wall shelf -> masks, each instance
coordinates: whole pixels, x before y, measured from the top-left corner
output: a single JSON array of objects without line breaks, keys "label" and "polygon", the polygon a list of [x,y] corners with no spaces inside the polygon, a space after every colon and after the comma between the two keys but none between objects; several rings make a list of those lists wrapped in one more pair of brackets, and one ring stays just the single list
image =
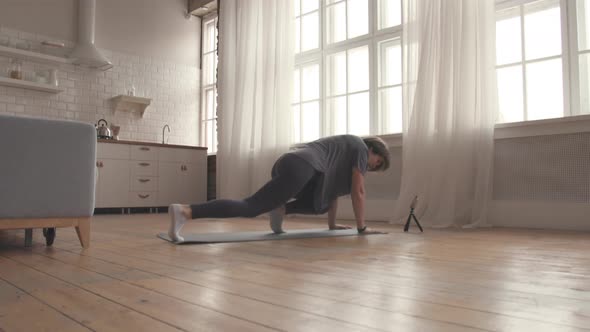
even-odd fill
[{"label": "wall shelf", "polygon": [[9,57],[23,59],[40,62],[52,64],[68,64],[72,63],[72,59],[64,58],[31,51],[23,50],[11,47],[1,46],[0,44],[0,56],[4,56]]},{"label": "wall shelf", "polygon": [[146,108],[150,105],[152,99],[148,98],[140,97],[124,95],[118,95],[118,96],[111,98],[114,106],[114,112],[121,111],[133,112],[135,111],[139,112],[142,117],[145,112]]},{"label": "wall shelf", "polygon": [[54,93],[58,93],[64,91],[60,87],[48,84],[34,82],[23,80],[15,79],[4,77],[0,77],[0,85],[27,89],[40,91]]}]

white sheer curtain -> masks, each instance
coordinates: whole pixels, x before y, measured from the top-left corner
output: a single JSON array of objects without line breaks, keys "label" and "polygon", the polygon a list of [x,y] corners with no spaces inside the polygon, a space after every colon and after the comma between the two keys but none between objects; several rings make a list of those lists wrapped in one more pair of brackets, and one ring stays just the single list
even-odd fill
[{"label": "white sheer curtain", "polygon": [[291,105],[294,47],[294,30],[293,7],[291,1],[260,0],[224,0],[220,2],[219,24],[218,115],[217,193],[218,198],[243,198],[253,193],[269,179],[272,166],[277,157],[288,149],[291,137]]},{"label": "white sheer curtain", "polygon": [[404,222],[408,215],[410,202],[415,195],[420,196],[416,214],[422,224],[433,226],[486,226],[487,203],[490,197],[491,164],[493,149],[493,130],[497,109],[495,66],[495,23],[494,0],[403,0],[404,28],[403,32],[404,80],[404,120],[402,186],[393,222]]}]

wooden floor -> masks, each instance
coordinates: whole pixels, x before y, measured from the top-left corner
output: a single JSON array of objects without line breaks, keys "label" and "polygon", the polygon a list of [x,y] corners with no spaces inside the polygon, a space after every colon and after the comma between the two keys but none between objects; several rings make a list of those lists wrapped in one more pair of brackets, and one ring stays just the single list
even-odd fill
[{"label": "wooden floor", "polygon": [[[0,231],[0,331],[306,331],[590,331],[590,233],[495,229],[465,231],[429,229],[423,234],[416,233],[404,234],[399,226],[372,224],[376,228],[389,231],[388,235],[201,245],[176,246],[156,238],[155,233],[167,230],[167,214],[123,216],[98,216],[93,219],[91,249],[81,250],[74,229],[59,229],[54,247],[46,248],[40,231],[36,231],[33,248],[23,248],[24,231]],[[198,221],[185,227],[188,232],[252,230],[268,229],[266,220]],[[287,222],[287,228],[324,227],[324,222],[296,220]]]}]

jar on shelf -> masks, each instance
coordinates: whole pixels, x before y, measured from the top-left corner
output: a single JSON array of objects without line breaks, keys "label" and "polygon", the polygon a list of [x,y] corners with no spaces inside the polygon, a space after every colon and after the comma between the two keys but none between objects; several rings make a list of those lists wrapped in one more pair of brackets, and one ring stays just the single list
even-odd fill
[{"label": "jar on shelf", "polygon": [[50,69],[48,72],[48,84],[50,84],[54,86],[58,86],[59,85],[58,78],[58,74],[57,69]]},{"label": "jar on shelf", "polygon": [[10,45],[10,40],[8,36],[0,36],[0,46],[9,47]]},{"label": "jar on shelf", "polygon": [[22,62],[18,59],[12,59],[11,62],[9,70],[9,77],[13,79],[17,79],[21,80],[23,79],[22,68]]},{"label": "jar on shelf", "polygon": [[37,83],[48,84],[49,80],[48,82],[49,77],[48,72],[45,70],[40,70],[35,72],[35,80]]},{"label": "jar on shelf", "polygon": [[128,90],[127,93],[128,96],[135,96],[136,93],[136,89],[134,85],[132,84]]}]

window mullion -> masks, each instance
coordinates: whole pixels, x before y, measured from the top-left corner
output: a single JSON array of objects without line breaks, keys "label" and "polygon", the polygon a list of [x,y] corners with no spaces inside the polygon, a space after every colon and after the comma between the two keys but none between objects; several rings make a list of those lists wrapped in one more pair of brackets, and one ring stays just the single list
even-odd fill
[{"label": "window mullion", "polygon": [[369,9],[368,13],[369,17],[368,16],[369,24],[369,35],[373,38],[378,30],[378,19],[377,14],[379,13],[378,8],[378,4],[379,0],[376,0],[372,1],[368,1]]},{"label": "window mullion", "polygon": [[348,1],[350,0],[346,0],[344,5],[345,9],[344,11],[345,13],[345,17],[346,35],[346,40],[350,39],[349,38],[349,34],[348,13]]},{"label": "window mullion", "polygon": [[346,56],[345,76],[346,80],[346,132],[349,133],[350,131],[349,118],[349,86],[349,69],[348,71],[349,65],[349,54],[348,49],[345,54]]},{"label": "window mullion", "polygon": [[522,61],[521,66],[523,78],[523,112],[524,112],[523,116],[523,120],[526,121],[528,120],[527,95],[526,65],[525,40],[525,24],[524,5],[520,5],[519,8],[521,20],[521,53]]},{"label": "window mullion", "polygon": [[378,42],[376,42],[375,34],[378,29],[377,17],[378,11],[378,0],[374,1],[368,1],[369,9],[368,11],[369,15],[369,33],[371,40],[368,45],[369,53],[369,134],[373,135],[380,134],[382,130],[380,124],[378,104],[378,94],[377,90],[378,86],[378,69],[379,65],[377,61],[378,57],[377,55],[378,51]]},{"label": "window mullion", "polygon": [[298,107],[299,113],[299,141],[303,141],[303,66],[300,66],[299,71],[299,76],[300,74],[299,81],[299,109]]},{"label": "window mullion", "polygon": [[324,0],[319,0],[319,7],[318,11],[319,15],[319,46],[321,47],[321,51],[318,56],[319,70],[319,90],[319,112],[320,122],[319,126],[320,132],[320,137],[326,136],[327,131],[328,117],[326,113],[327,108],[326,105],[326,90],[325,85],[327,84],[326,75],[326,55],[325,48],[326,42],[325,15],[325,11]]},{"label": "window mullion", "polygon": [[577,115],[581,114],[580,103],[579,63],[578,42],[577,19],[577,8],[575,0],[560,0],[564,9],[565,14],[562,13],[562,30],[566,32],[562,33],[567,39],[562,43],[564,51],[564,72],[567,77],[564,77],[564,95],[565,109],[566,115]]},{"label": "window mullion", "polygon": [[369,53],[369,134],[376,135],[381,133],[381,129],[379,125],[379,114],[377,97],[378,95],[377,91],[378,84],[377,69],[378,65],[376,59],[377,61],[377,48],[375,40],[368,45]]},{"label": "window mullion", "polygon": [[570,91],[570,62],[569,55],[570,53],[568,47],[569,42],[568,15],[567,11],[566,0],[560,0],[560,15],[561,37],[561,42],[562,54],[561,58],[562,62],[562,78],[563,112],[563,116],[572,116],[572,111],[570,108],[570,102],[571,98]]}]

